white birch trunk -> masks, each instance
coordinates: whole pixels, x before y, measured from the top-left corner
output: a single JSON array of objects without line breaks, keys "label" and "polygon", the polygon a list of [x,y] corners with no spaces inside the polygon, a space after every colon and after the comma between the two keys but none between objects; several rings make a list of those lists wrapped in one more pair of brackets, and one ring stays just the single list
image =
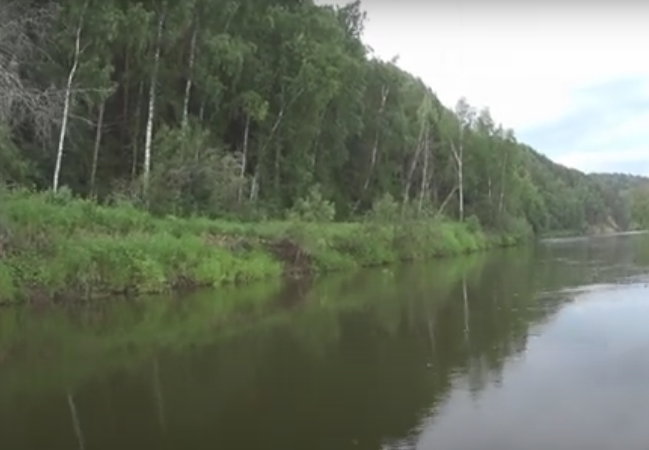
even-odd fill
[{"label": "white birch trunk", "polygon": [[456,147],[451,140],[451,147],[452,153],[456,163],[457,175],[458,188],[459,202],[459,220],[462,221],[464,220],[464,201],[463,178],[463,145],[460,139],[460,144]]},{"label": "white birch trunk", "polygon": [[490,175],[488,175],[488,183],[487,181],[488,187],[488,195],[489,203],[491,204],[493,199],[492,196],[492,180]]},{"label": "white birch trunk", "polygon": [[425,197],[429,187],[428,171],[429,161],[429,131],[427,126],[425,138],[424,159],[422,172],[422,176],[420,188],[419,202],[418,207],[418,212],[421,214],[423,207]]},{"label": "white birch trunk", "polygon": [[[299,88],[291,99],[287,102],[283,102],[269,135],[264,144],[258,152],[258,160],[256,165],[251,187],[250,200],[256,200],[258,197],[260,186],[259,180],[260,176],[261,162],[263,157],[266,153],[268,147],[282,123],[285,113],[297,100],[304,92],[305,88]],[[280,155],[280,151],[278,149],[275,154],[275,162],[277,166]]]},{"label": "white birch trunk", "polygon": [[240,184],[238,194],[238,202],[241,202],[243,194],[243,188],[245,173],[247,166],[249,136],[250,118],[250,114],[246,114],[246,118],[243,141],[242,158],[241,168],[240,175]]},{"label": "white birch trunk", "polygon": [[408,203],[409,197],[409,193],[411,188],[412,180],[420,155],[423,146],[423,142],[424,136],[426,132],[427,124],[422,124],[418,138],[417,145],[413,159],[409,169],[404,190],[403,195],[403,202],[404,206]]},{"label": "white birch trunk", "polygon": [[458,168],[459,202],[459,220],[462,221],[464,220],[464,199],[463,176],[463,149],[461,144],[460,146],[460,157],[458,161]]},{"label": "white birch trunk", "polygon": [[151,157],[153,130],[153,125],[155,113],[155,108],[156,88],[161,46],[162,33],[165,16],[165,11],[159,17],[154,59],[154,64],[149,93],[148,113],[145,138],[143,178],[144,188],[144,192],[147,193],[149,183],[151,167]]},{"label": "white birch trunk", "polygon": [[457,190],[457,186],[455,186],[448,195],[443,202],[440,207],[436,214],[437,215],[438,215],[442,214],[446,206]]},{"label": "white birch trunk", "polygon": [[193,29],[190,44],[190,49],[188,65],[188,74],[186,82],[183,106],[182,126],[185,128],[188,122],[188,114],[189,104],[192,86],[192,75],[193,69],[195,62],[195,50],[197,38],[198,31],[198,27],[196,24]]},{"label": "white birch trunk", "polygon": [[464,275],[462,279],[463,299],[464,325],[464,333],[465,341],[469,344],[470,334],[470,310],[468,300],[467,286],[466,282],[466,278]]},{"label": "white birch trunk", "polygon": [[81,33],[83,25],[83,16],[85,12],[85,5],[76,30],[74,57],[72,66],[68,75],[66,86],[62,121],[61,126],[53,179],[52,189],[54,193],[58,192],[61,167],[68,122],[72,91],[72,87],[78,67],[81,50],[80,46],[81,38]]},{"label": "white birch trunk", "polygon": [[508,160],[508,153],[505,153],[504,163],[503,166],[501,184],[501,188],[499,202],[499,213],[502,213],[504,208],[505,188],[507,164]]},{"label": "white birch trunk", "polygon": [[105,108],[105,101],[102,101],[99,108],[99,112],[96,132],[93,155],[90,184],[90,193],[94,196],[96,192],[95,190],[96,184],[96,177],[98,162],[99,152],[102,135],[103,124]]},{"label": "white birch trunk", "polygon": [[258,160],[256,166],[251,188],[250,196],[250,200],[255,200],[258,198],[259,188],[259,179],[261,167],[262,163],[261,164],[262,159],[266,152],[267,148],[281,124],[284,116],[285,107],[283,104],[280,110],[274,123],[268,138],[260,150],[258,154]]},{"label": "white birch trunk", "polygon": [[371,157],[369,171],[363,187],[363,193],[367,190],[369,186],[374,168],[377,160],[379,143],[380,131],[380,121],[382,117],[390,91],[389,87],[383,85],[382,92],[381,103],[378,111],[377,118],[377,127],[374,140]]}]

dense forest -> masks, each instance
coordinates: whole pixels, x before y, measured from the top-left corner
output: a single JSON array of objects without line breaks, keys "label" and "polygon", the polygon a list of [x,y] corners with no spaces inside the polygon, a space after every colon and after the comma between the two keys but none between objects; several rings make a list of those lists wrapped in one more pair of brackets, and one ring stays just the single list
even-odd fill
[{"label": "dense forest", "polygon": [[391,199],[413,215],[446,215],[453,219],[478,221],[486,230],[527,226],[540,233],[556,230],[625,229],[631,226],[634,194],[640,200],[646,197],[636,192],[646,179],[621,175],[588,175],[556,164],[518,140],[511,130],[493,120],[488,109],[477,110],[463,99],[449,110],[423,81],[399,68],[396,61],[377,60],[361,39],[365,17],[359,0],[342,7],[315,5],[312,0],[108,0],[22,1],[0,4],[0,176],[5,183],[41,190],[67,191],[104,202],[129,200],[158,214],[199,215],[250,220],[281,217],[309,193],[332,201],[336,220],[351,220],[366,213],[379,200]]}]

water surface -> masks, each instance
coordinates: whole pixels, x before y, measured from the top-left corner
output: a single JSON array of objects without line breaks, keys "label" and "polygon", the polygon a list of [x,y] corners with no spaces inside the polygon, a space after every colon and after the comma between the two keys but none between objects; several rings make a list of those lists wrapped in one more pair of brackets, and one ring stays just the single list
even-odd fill
[{"label": "water surface", "polygon": [[536,247],[329,277],[315,282],[257,286],[246,289],[205,293],[178,299],[145,299],[135,302],[112,302],[71,308],[9,309],[0,311],[0,434],[3,448],[15,450],[116,450],[241,449],[294,450],[397,449],[456,450],[649,449],[649,275],[649,239],[644,235],[554,240]]}]

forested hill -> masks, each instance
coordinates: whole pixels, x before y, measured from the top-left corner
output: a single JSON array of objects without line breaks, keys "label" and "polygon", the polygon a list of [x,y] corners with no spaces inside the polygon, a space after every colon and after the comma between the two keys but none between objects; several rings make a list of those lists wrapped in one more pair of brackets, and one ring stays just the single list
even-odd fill
[{"label": "forested hill", "polygon": [[380,198],[408,203],[415,214],[443,214],[458,219],[476,217],[485,228],[517,227],[525,220],[538,231],[586,229],[589,225],[609,224],[625,229],[631,221],[626,191],[638,183],[615,183],[601,176],[590,176],[559,166],[517,140],[512,131],[495,122],[487,110],[477,110],[461,100],[452,111],[443,106],[428,85],[389,62],[373,59],[360,39],[364,18],[360,2],[340,8],[316,6],[309,0],[147,0],[73,0],[49,3],[23,0],[0,4],[0,123],[0,176],[7,182],[44,189],[66,187],[81,195],[96,195],[101,201],[118,197],[144,200],[152,211],[246,218],[279,216],[313,188],[335,203],[337,219],[349,220],[366,212]]}]

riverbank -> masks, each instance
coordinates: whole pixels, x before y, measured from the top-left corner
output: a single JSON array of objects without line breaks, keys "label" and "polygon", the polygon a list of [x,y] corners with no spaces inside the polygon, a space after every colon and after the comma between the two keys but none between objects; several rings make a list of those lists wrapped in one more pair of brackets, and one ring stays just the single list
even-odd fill
[{"label": "riverbank", "polygon": [[85,298],[125,294],[159,293],[174,290],[213,286],[274,278],[384,265],[402,261],[421,260],[474,252],[493,247],[513,246],[525,239],[523,235],[488,235],[471,225],[438,220],[393,222],[325,223],[286,221],[243,223],[208,220],[204,218],[158,218],[128,205],[106,207],[87,200],[55,197],[47,193],[12,192],[3,196],[0,209],[0,302],[31,298],[40,299]]}]

